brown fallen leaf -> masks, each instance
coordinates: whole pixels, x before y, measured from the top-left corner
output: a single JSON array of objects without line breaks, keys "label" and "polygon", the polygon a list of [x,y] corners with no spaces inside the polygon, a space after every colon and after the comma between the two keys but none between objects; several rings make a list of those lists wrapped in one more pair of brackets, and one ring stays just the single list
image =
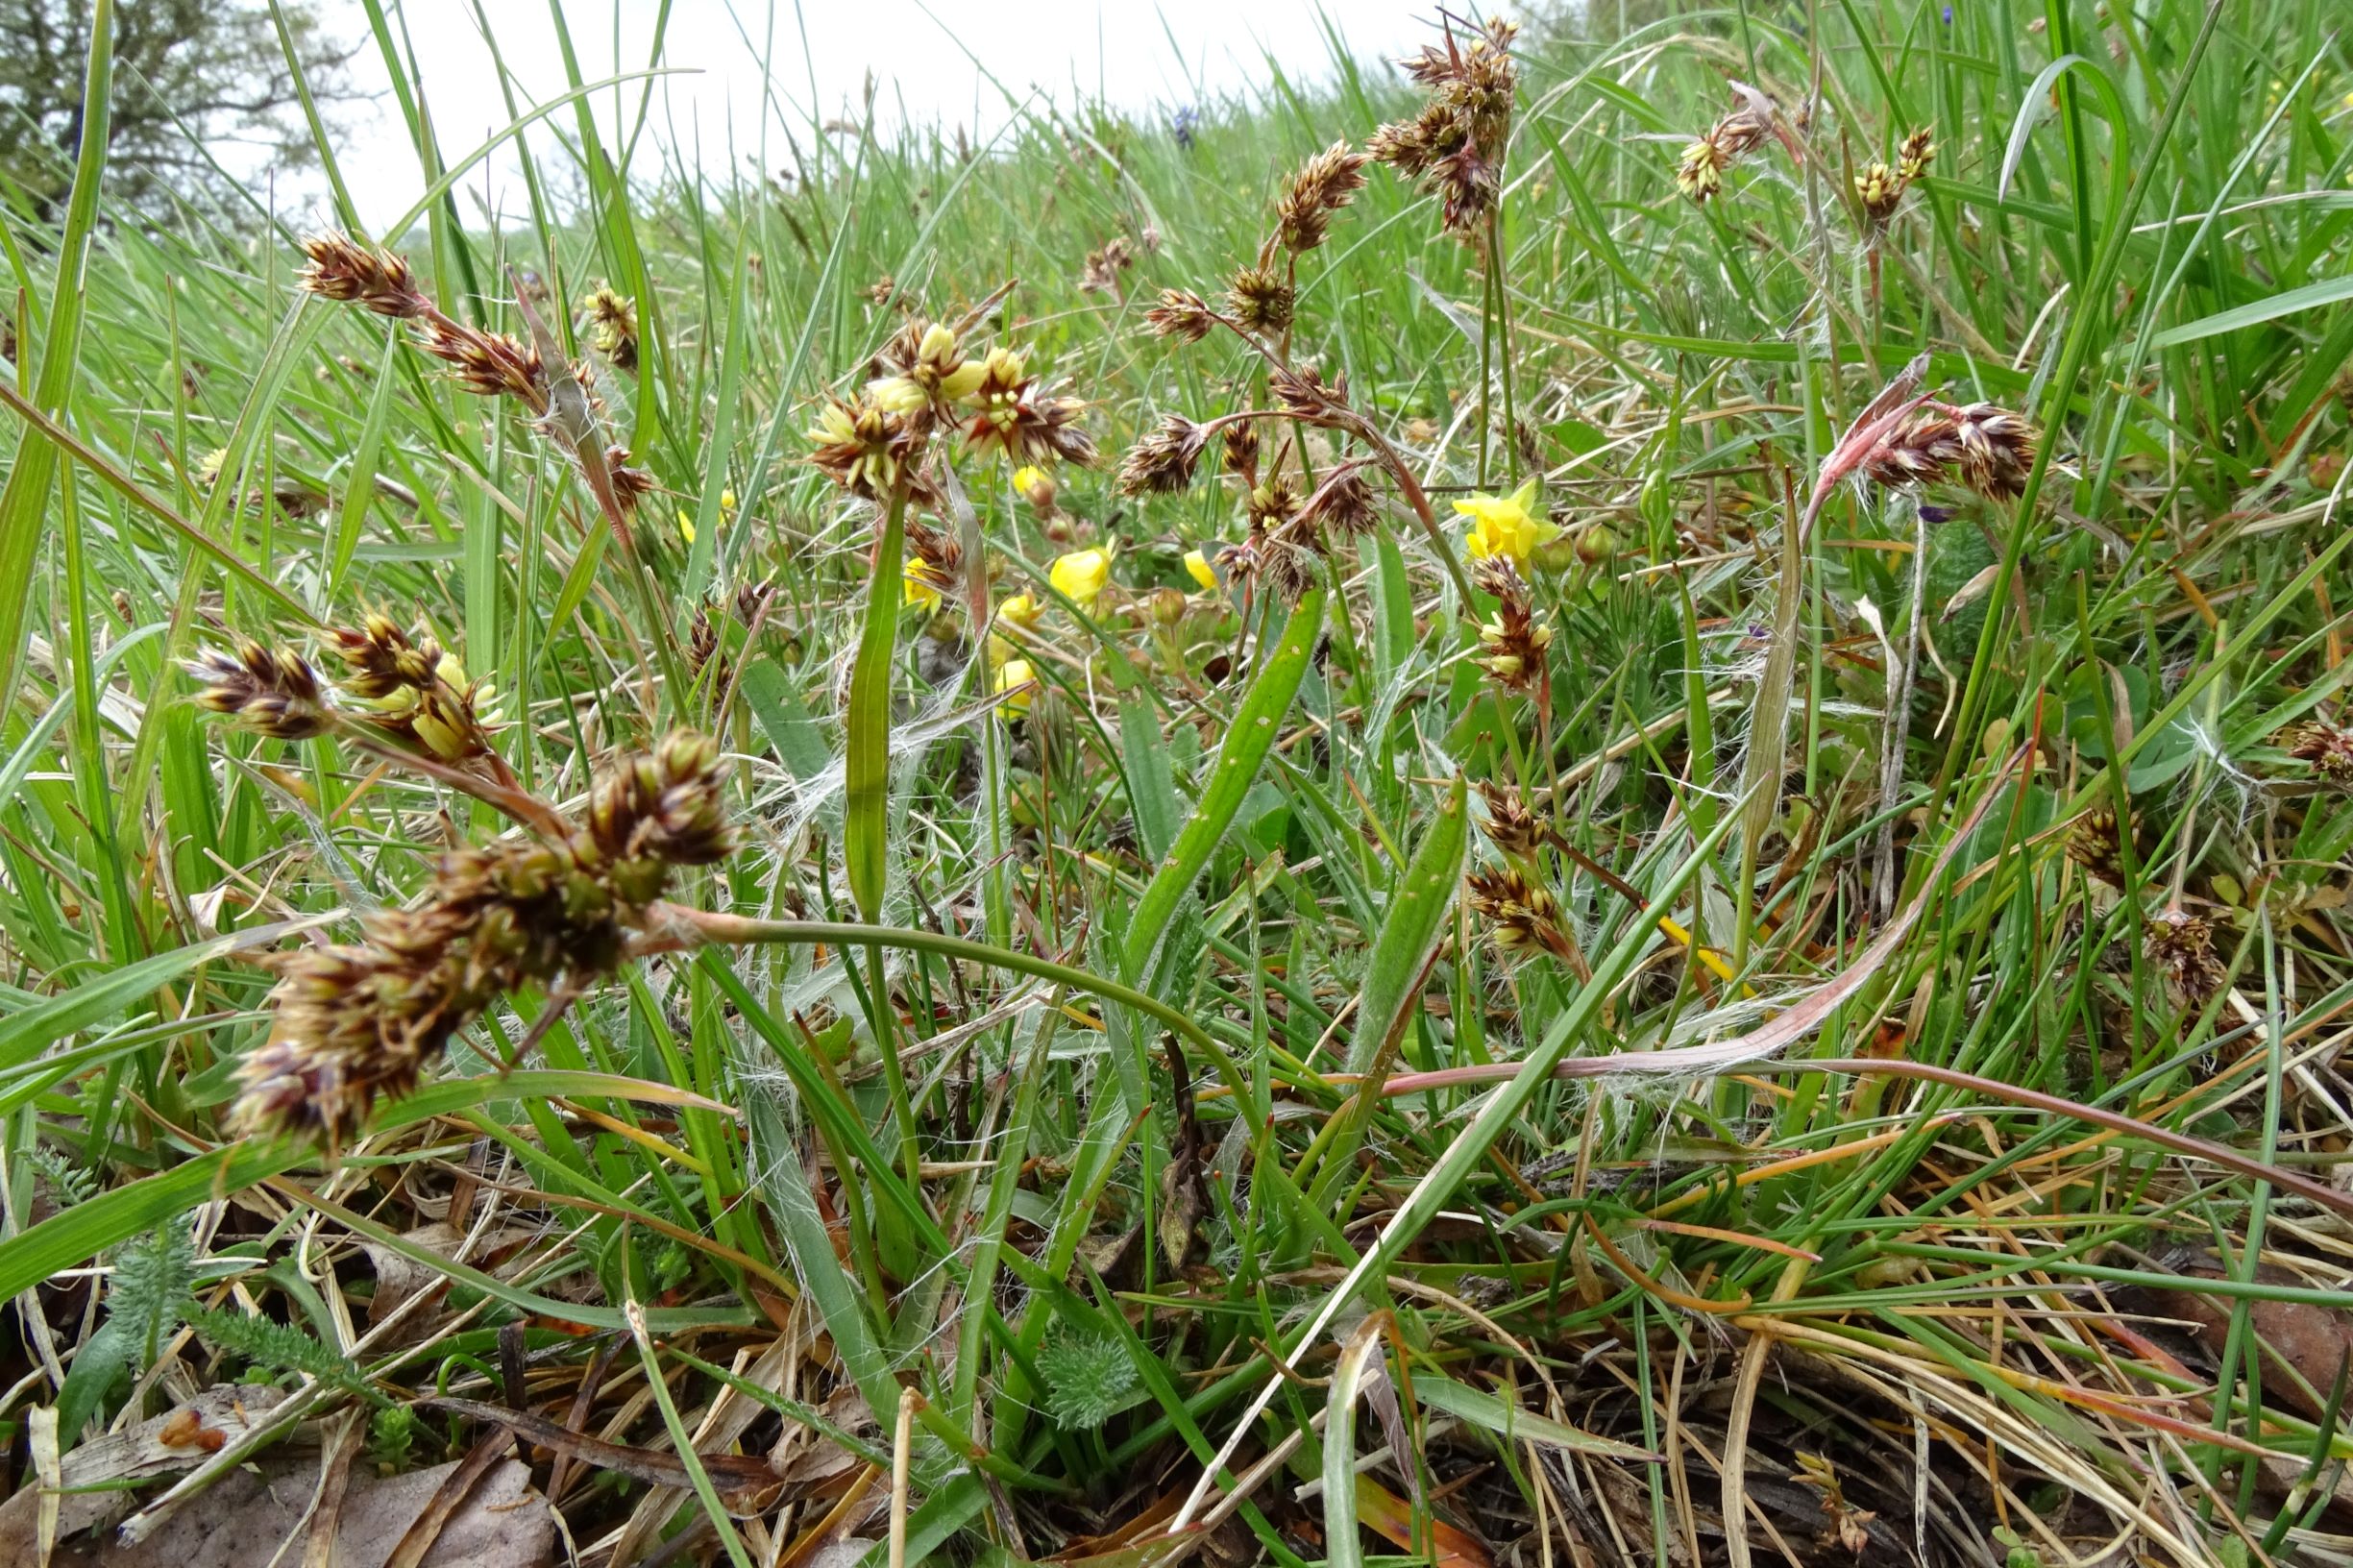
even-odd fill
[{"label": "brown fallen leaf", "polygon": [[[136,1498],[129,1489],[108,1487],[109,1482],[181,1473],[194,1468],[211,1455],[199,1433],[217,1433],[224,1443],[241,1436],[285,1395],[279,1389],[225,1384],[204,1390],[189,1401],[134,1427],[86,1442],[62,1458],[57,1529],[61,1539],[111,1523],[127,1513]],[[40,1490],[29,1484],[0,1505],[0,1564],[35,1563]]]},{"label": "brown fallen leaf", "polygon": [[[232,1471],[134,1547],[103,1539],[64,1543],[53,1560],[57,1568],[253,1568],[271,1561],[282,1543],[302,1532],[319,1480],[318,1461],[274,1458]],[[419,1568],[544,1568],[554,1559],[555,1528],[551,1512],[522,1463],[508,1459],[487,1474],[447,1520]],[[451,1463],[388,1479],[355,1473],[342,1501],[332,1560],[336,1568],[382,1568],[388,1555],[456,1466]],[[299,1560],[299,1542],[286,1560]]]},{"label": "brown fallen leaf", "polygon": [[[1358,1476],[1357,1513],[1360,1522],[1405,1552],[1418,1551],[1422,1543],[1416,1540],[1412,1508],[1404,1501],[1368,1477]],[[1491,1568],[1492,1559],[1485,1546],[1475,1537],[1433,1515],[1430,1520],[1430,1547],[1438,1568]]]},{"label": "brown fallen leaf", "polygon": [[[2256,1300],[2249,1307],[2250,1328],[2267,1361],[2286,1365],[2319,1396],[2316,1400],[2292,1379],[2267,1374],[2263,1380],[2264,1396],[2315,1419],[2322,1413],[2321,1405],[2353,1352],[2353,1320],[2346,1312],[2311,1303]],[[2225,1348],[2233,1306],[2229,1299],[2187,1291],[2151,1289],[2145,1293],[2155,1313],[2193,1323],[2199,1344],[2218,1358]],[[2210,1256],[2185,1253],[2161,1260],[2173,1273],[2221,1278],[2221,1272]],[[2257,1271],[2260,1282],[2302,1285],[2306,1282],[2283,1271],[2266,1267]]]}]

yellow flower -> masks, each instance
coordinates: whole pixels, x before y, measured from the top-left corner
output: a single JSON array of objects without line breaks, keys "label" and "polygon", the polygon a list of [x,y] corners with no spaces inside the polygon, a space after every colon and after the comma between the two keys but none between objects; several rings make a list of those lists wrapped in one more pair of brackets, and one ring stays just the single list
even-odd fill
[{"label": "yellow flower", "polygon": [[1187,551],[1184,557],[1184,564],[1189,574],[1203,590],[1214,591],[1218,586],[1218,578],[1201,550],[1197,548]]},{"label": "yellow flower", "polygon": [[1034,630],[1042,618],[1043,608],[1028,593],[1006,598],[998,607],[998,619],[1023,630]]},{"label": "yellow flower", "polygon": [[998,710],[1010,717],[1027,713],[1032,704],[1034,674],[1032,667],[1025,659],[1014,658],[1003,663],[996,673],[992,690],[999,696]]},{"label": "yellow flower", "polygon": [[692,518],[684,508],[679,508],[676,513],[678,529],[685,543],[691,546],[695,541],[698,534]]},{"label": "yellow flower", "polygon": [[905,604],[930,610],[942,601],[944,585],[931,567],[921,560],[909,559],[904,565],[902,573]]},{"label": "yellow flower", "polygon": [[205,454],[198,464],[196,478],[198,484],[208,489],[217,482],[229,457],[229,448],[220,447]]},{"label": "yellow flower", "polygon": [[1111,551],[1101,548],[1091,548],[1064,554],[1054,561],[1050,570],[1050,581],[1055,588],[1083,609],[1091,605],[1108,583],[1112,558]]},{"label": "yellow flower", "polygon": [[1532,479],[1506,498],[1479,493],[1453,502],[1457,513],[1474,519],[1465,543],[1473,559],[1504,557],[1524,568],[1536,549],[1559,535],[1560,528],[1532,515],[1529,509],[1535,497],[1536,483]]},{"label": "yellow flower", "polygon": [[723,488],[721,497],[721,505],[723,512],[731,513],[736,509],[738,503],[736,495],[731,488]]},{"label": "yellow flower", "polygon": [[1012,478],[1012,483],[1017,493],[1025,495],[1045,478],[1043,471],[1036,465],[1024,465],[1017,470]]}]

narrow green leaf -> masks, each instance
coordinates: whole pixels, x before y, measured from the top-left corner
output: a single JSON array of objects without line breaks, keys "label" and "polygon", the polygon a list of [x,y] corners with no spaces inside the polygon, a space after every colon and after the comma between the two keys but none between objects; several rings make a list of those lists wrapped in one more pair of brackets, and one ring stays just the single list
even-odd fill
[{"label": "narrow green leaf", "polygon": [[1138,695],[1122,698],[1119,709],[1120,736],[1132,813],[1140,844],[1148,859],[1157,860],[1165,855],[1176,838],[1182,809],[1173,785],[1167,751],[1155,705]]},{"label": "narrow green leaf", "polygon": [[[1357,1501],[1355,1427],[1358,1401],[1372,1382],[1387,1376],[1380,1360],[1385,1318],[1378,1314],[1363,1319],[1346,1339],[1332,1374],[1328,1394],[1322,1470],[1326,1568],[1362,1568],[1363,1563]],[[1400,1465],[1412,1465],[1412,1456],[1397,1455]]]},{"label": "narrow green leaf", "polygon": [[1416,1372],[1411,1379],[1411,1391],[1418,1403],[1490,1432],[1509,1442],[1529,1440],[1573,1452],[1590,1454],[1635,1462],[1659,1462],[1660,1456],[1627,1443],[1594,1434],[1521,1409],[1499,1396],[1435,1373]]},{"label": "narrow green leaf", "polygon": [[1349,1072],[1377,1074],[1376,1064],[1395,1055],[1392,1042],[1409,1020],[1408,1014],[1419,997],[1421,976],[1439,942],[1460,880],[1467,845],[1466,779],[1458,773],[1414,855],[1394,885],[1387,913],[1376,940],[1360,992],[1347,1064]]},{"label": "narrow green leaf", "polygon": [[1193,812],[1141,894],[1132,915],[1122,963],[1124,977],[1132,984],[1142,979],[1157,944],[1184,897],[1205,868],[1252,787],[1308,669],[1324,610],[1325,590],[1315,589],[1303,596],[1239,704]]},{"label": "narrow green leaf", "polygon": [[2313,308],[2353,299],[2353,274],[2292,289],[2182,324],[2155,334],[2149,346],[2160,349],[2211,337]]},{"label": "narrow green leaf", "polygon": [[880,920],[887,883],[889,754],[896,623],[901,602],[904,497],[899,496],[889,505],[870,584],[870,597],[851,678],[846,724],[845,848],[847,877],[854,901],[869,923]]},{"label": "narrow green leaf", "polygon": [[[110,138],[114,19],[114,0],[97,0],[91,13],[75,177],[59,243],[47,334],[39,358],[34,397],[37,411],[52,419],[62,414],[77,375],[86,285],[85,273]],[[27,440],[19,445],[5,488],[0,488],[0,715],[12,710],[24,654],[33,571],[57,462],[57,449],[46,441]]]}]

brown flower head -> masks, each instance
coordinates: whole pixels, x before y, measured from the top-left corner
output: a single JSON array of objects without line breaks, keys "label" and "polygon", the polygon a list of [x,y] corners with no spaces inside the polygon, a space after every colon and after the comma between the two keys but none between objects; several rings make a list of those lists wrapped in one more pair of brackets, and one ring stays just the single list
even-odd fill
[{"label": "brown flower head", "polygon": [[[2096,807],[2078,819],[2070,830],[2064,845],[2067,856],[2093,877],[2120,889],[2123,885],[2125,872],[2121,834],[2117,814],[2108,807]],[[2134,826],[2134,839],[2138,839],[2137,822]]]},{"label": "brown flower head", "polygon": [[1367,184],[1363,169],[1369,155],[1352,151],[1342,139],[1310,159],[1295,177],[1278,205],[1278,235],[1283,246],[1294,253],[1304,253],[1319,247],[1327,237],[1331,214],[1352,204],[1356,192]]},{"label": "brown flower head", "polygon": [[1450,232],[1466,238],[1478,232],[1500,195],[1500,172],[1508,141],[1518,73],[1509,52],[1515,27],[1498,18],[1471,36],[1467,44],[1449,32],[1443,48],[1430,45],[1405,63],[1408,72],[1429,94],[1413,120],[1382,126],[1367,142],[1369,154],[1440,197],[1443,226]]},{"label": "brown flower head", "polygon": [[2015,501],[2022,492],[2035,457],[2033,428],[2020,415],[1984,403],[1958,407],[1932,403],[1882,437],[1861,459],[1860,471],[1873,481],[1895,488],[1956,480],[1993,501]]},{"label": "brown flower head", "polygon": [[1676,184],[1680,194],[1702,206],[1721,190],[1723,173],[1732,161],[1712,131],[1686,145],[1679,159],[1676,175]]},{"label": "brown flower head", "polygon": [[1362,463],[1347,463],[1336,468],[1305,502],[1299,515],[1300,525],[1340,540],[1370,534],[1379,525],[1378,505]]},{"label": "brown flower head", "polygon": [[912,581],[921,581],[929,590],[933,600],[952,590],[962,570],[963,550],[953,535],[911,516],[904,522],[905,576]]},{"label": "brown flower head", "polygon": [[207,649],[186,661],[182,668],[204,686],[195,700],[208,710],[234,717],[243,726],[274,738],[295,742],[317,736],[329,726],[331,715],[326,697],[309,663],[291,649],[273,649],[248,638],[239,642],[233,650]]},{"label": "brown flower head", "polygon": [[1532,856],[1545,841],[1545,827],[1529,809],[1517,786],[1483,780],[1476,785],[1485,808],[1484,834],[1500,852],[1519,859]]},{"label": "brown flower head", "polygon": [[2353,735],[2324,720],[2315,718],[2299,723],[2285,731],[2279,740],[2291,755],[2309,766],[2317,779],[2341,791],[2353,791]]},{"label": "brown flower head", "polygon": [[883,500],[921,454],[925,437],[903,418],[877,404],[870,395],[862,393],[854,403],[830,398],[807,436],[812,444],[807,461],[850,493],[871,500]]},{"label": "brown flower head", "polygon": [[2149,919],[2144,948],[2148,961],[2163,973],[2176,995],[2191,1008],[2202,1008],[2222,986],[2225,976],[2222,965],[2215,951],[2211,922],[2171,906]]},{"label": "brown flower head", "polygon": [[1115,235],[1100,248],[1090,253],[1084,261],[1078,286],[1085,292],[1117,293],[1119,274],[1133,264],[1134,257],[1129,241],[1123,236]]},{"label": "brown flower head", "polygon": [[608,285],[600,285],[587,300],[584,309],[592,345],[622,372],[635,371],[638,363],[639,327],[635,302],[618,293]]},{"label": "brown flower head", "polygon": [[1209,436],[1206,428],[1181,415],[1165,415],[1161,429],[1137,443],[1124,457],[1117,476],[1117,488],[1127,495],[1180,493],[1190,485]]},{"label": "brown flower head", "polygon": [[1344,373],[1330,383],[1325,382],[1318,368],[1311,364],[1297,367],[1278,367],[1269,373],[1269,391],[1286,411],[1305,419],[1315,419],[1327,415],[1334,405],[1346,405],[1347,388]]},{"label": "brown flower head", "polygon": [[2035,456],[2033,429],[2022,416],[1981,402],[1954,410],[1952,420],[1961,450],[1958,466],[1963,482],[1983,496],[1996,501],[2015,501],[2022,492]]},{"label": "brown flower head", "polygon": [[1292,324],[1296,292],[1281,272],[1271,267],[1245,267],[1235,274],[1228,287],[1228,303],[1237,322],[1246,331],[1263,335],[1279,335]]},{"label": "brown flower head", "polygon": [[1081,466],[1092,464],[1097,453],[1092,441],[1078,421],[1085,408],[1080,400],[1052,394],[1037,378],[1025,376],[1021,356],[1001,349],[993,351],[982,367],[983,373],[968,403],[972,411],[965,426],[968,445],[983,452],[994,446],[1016,464],[1060,459]]},{"label": "brown flower head", "polygon": [[429,640],[421,647],[386,615],[371,612],[357,628],[331,628],[328,636],[348,673],[339,683],[353,698],[378,702],[404,689],[420,689],[433,680],[440,650]]},{"label": "brown flower head", "polygon": [[1520,955],[1539,948],[1561,956],[1569,949],[1567,940],[1559,925],[1559,908],[1550,891],[1531,881],[1515,868],[1481,868],[1470,872],[1467,881],[1468,905],[1474,914],[1490,924],[1494,941],[1507,955]]},{"label": "brown flower head", "polygon": [[1288,474],[1270,474],[1252,489],[1247,499],[1248,516],[1253,531],[1278,532],[1300,511],[1301,500],[1296,482]]},{"label": "brown flower head", "polygon": [[1907,183],[1885,163],[1874,161],[1853,176],[1853,190],[1869,225],[1875,230],[1883,229],[1892,218],[1903,196]]},{"label": "brown flower head", "polygon": [[1721,118],[1683,150],[1675,179],[1679,191],[1697,204],[1703,204],[1722,189],[1724,172],[1763,139],[1773,129],[1774,109],[1764,95],[1742,89],[1740,105]]},{"label": "brown flower head", "polygon": [[1475,570],[1477,586],[1498,599],[1497,612],[1481,627],[1480,637],[1484,652],[1479,663],[1507,691],[1532,691],[1548,677],[1547,650],[1552,638],[1551,628],[1534,618],[1528,588],[1507,556],[1496,555],[1481,560]]},{"label": "brown flower head", "polygon": [[1268,591],[1288,603],[1295,603],[1322,581],[1321,561],[1312,550],[1287,537],[1270,536],[1259,541],[1256,555],[1256,576]]},{"label": "brown flower head", "polygon": [[1190,290],[1171,288],[1163,290],[1159,304],[1145,310],[1144,319],[1147,326],[1156,335],[1174,337],[1187,342],[1199,342],[1216,326],[1216,317],[1207,303]]},{"label": "brown flower head", "polygon": [[633,510],[642,500],[656,488],[654,477],[646,470],[630,466],[627,460],[630,454],[625,449],[616,445],[607,448],[604,454],[605,466],[616,499],[624,508]]},{"label": "brown flower head", "polygon": [[425,897],[414,908],[379,913],[366,921],[366,944],[306,949],[289,958],[272,998],[277,1013],[269,1040],[241,1063],[232,1124],[246,1135],[287,1133],[339,1147],[360,1129],[379,1099],[407,1092],[454,1038],[506,992],[524,986],[586,981],[612,971],[626,955],[629,933],[676,865],[715,863],[733,847],[721,798],[724,771],[713,742],[679,733],[650,753],[622,758],[592,791],[589,824],[561,841],[513,840],[441,856]]},{"label": "brown flower head", "polygon": [[420,347],[453,367],[455,380],[468,390],[481,396],[514,395],[536,412],[546,409],[548,395],[548,371],[537,351],[509,334],[480,331],[437,316],[429,322]]},{"label": "brown flower head", "polygon": [[1247,485],[1255,486],[1260,451],[1260,435],[1255,419],[1240,419],[1224,427],[1223,445],[1223,465],[1226,472],[1241,478]]},{"label": "brown flower head", "polygon": [[404,259],[391,252],[359,244],[341,233],[307,235],[300,244],[308,259],[299,276],[303,289],[332,301],[360,304],[373,312],[398,319],[412,319],[425,315],[431,307]]},{"label": "brown flower head", "polygon": [[724,810],[723,789],[728,770],[715,740],[681,730],[671,735],[653,752],[626,754],[600,779],[589,802],[589,836],[614,869],[614,885],[630,903],[642,904],[657,896],[670,866],[717,864],[732,852],[737,841]]},{"label": "brown flower head", "polygon": [[1901,144],[1899,151],[1898,173],[1907,184],[1924,178],[1931,166],[1937,150],[1928,128],[1920,128],[1910,133]]}]

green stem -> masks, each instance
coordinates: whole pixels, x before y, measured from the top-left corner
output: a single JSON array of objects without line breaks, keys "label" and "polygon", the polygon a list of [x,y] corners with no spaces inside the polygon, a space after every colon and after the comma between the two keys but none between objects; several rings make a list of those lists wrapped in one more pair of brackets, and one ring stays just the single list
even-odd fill
[{"label": "green stem", "polygon": [[857,923],[759,919],[700,911],[663,902],[649,912],[649,928],[669,933],[636,945],[639,955],[706,944],[746,945],[766,943],[898,948],[984,965],[1048,980],[1150,1015],[1208,1058],[1239,1105],[1251,1105],[1246,1080],[1230,1055],[1187,1014],[1133,987],[1083,969],[1023,952],[931,931]]}]

